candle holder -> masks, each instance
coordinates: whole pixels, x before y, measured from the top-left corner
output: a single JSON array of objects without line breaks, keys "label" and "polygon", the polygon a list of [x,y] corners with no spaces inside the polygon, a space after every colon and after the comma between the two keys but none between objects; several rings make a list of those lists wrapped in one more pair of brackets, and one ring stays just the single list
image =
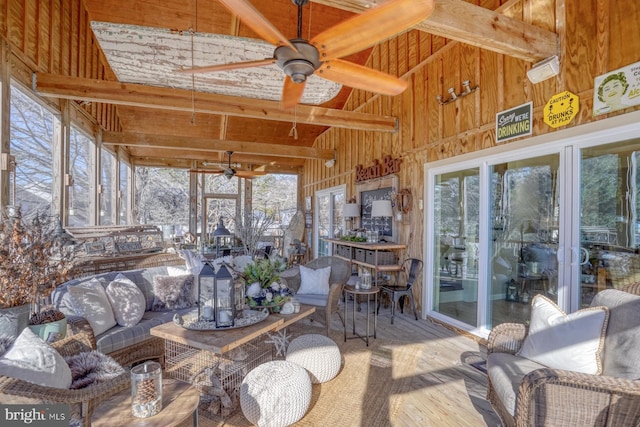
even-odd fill
[{"label": "candle holder", "polygon": [[132,410],[132,416],[139,418],[145,418],[158,414],[162,409],[162,372],[160,363],[149,361],[131,368],[131,388]]}]

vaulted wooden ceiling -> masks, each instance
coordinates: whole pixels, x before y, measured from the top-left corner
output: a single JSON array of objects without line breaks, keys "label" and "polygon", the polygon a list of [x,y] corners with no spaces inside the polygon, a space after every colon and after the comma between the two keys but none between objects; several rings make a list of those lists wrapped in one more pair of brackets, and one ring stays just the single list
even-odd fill
[{"label": "vaulted wooden ceiling", "polygon": [[[289,135],[294,120],[293,111],[282,111],[278,102],[197,92],[187,90],[118,83],[114,74],[107,77],[111,82],[42,74],[37,78],[37,90],[44,94],[70,99],[107,102],[117,104],[123,133],[106,133],[102,139],[107,143],[126,146],[135,162],[139,164],[165,164],[193,168],[193,161],[226,161],[225,150],[234,151],[233,161],[247,164],[262,165],[264,170],[294,172],[309,158],[330,159],[334,154],[328,150],[317,150],[312,147],[315,138],[331,126],[393,132],[397,128],[396,118],[376,116],[342,110],[352,90],[345,86],[336,97],[319,106],[299,105],[295,110],[297,140]],[[415,29],[533,62],[555,55],[557,47],[557,36],[552,33],[462,0],[434,0],[434,12]],[[194,30],[198,32],[255,38],[260,38],[216,0],[84,0],[90,20],[182,31]],[[307,39],[357,13],[361,13],[376,5],[381,0],[312,0],[304,9],[302,33]],[[295,38],[297,29],[297,9],[291,0],[249,0],[286,37]],[[364,65],[371,53],[369,49],[344,59]],[[185,150],[185,139],[190,141],[189,148]]]}]

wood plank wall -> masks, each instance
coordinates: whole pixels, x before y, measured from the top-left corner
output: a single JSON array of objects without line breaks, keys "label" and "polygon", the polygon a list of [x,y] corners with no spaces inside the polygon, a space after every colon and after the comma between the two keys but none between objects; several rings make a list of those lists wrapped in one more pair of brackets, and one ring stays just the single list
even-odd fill
[{"label": "wood plank wall", "polygon": [[[406,78],[410,88],[403,94],[394,98],[377,96],[355,89],[345,109],[396,116],[399,120],[399,132],[391,135],[331,128],[316,140],[316,147],[336,150],[338,159],[334,168],[328,170],[320,161],[307,161],[303,184],[304,196],[309,196],[322,189],[343,183],[347,183],[347,198],[355,194],[355,169],[357,165],[366,165],[387,155],[403,158],[399,177],[400,189],[409,188],[414,196],[410,217],[400,223],[400,241],[409,245],[406,255],[423,258],[423,216],[417,205],[424,192],[423,167],[425,163],[495,146],[495,113],[531,101],[534,105],[534,136],[555,131],[542,121],[542,107],[553,94],[568,90],[580,96],[580,113],[569,126],[578,126],[607,116],[592,117],[593,81],[596,76],[640,60],[640,3],[636,0],[593,0],[577,1],[554,0],[509,1],[483,0],[473,2],[483,7],[499,10],[510,16],[556,32],[560,39],[559,55],[562,73],[556,78],[534,85],[525,76],[531,64],[519,60],[415,31],[411,31],[376,47],[367,66]],[[478,92],[441,107],[436,99],[437,94],[449,99],[448,88],[453,86],[459,94],[463,80],[471,80],[471,86],[480,85]],[[609,114],[626,114],[638,107]]]},{"label": "wood plank wall", "polygon": [[[0,37],[9,44],[12,70],[12,76],[29,88],[31,84],[32,74],[36,71],[88,78],[114,78],[110,70],[102,64],[107,64],[90,29],[90,22],[82,0],[0,0]],[[99,123],[103,129],[111,131],[120,131],[121,127],[117,106],[100,103],[80,104],[73,102],[72,115],[87,132],[94,133]],[[59,112],[61,107],[58,100],[48,100]]]}]

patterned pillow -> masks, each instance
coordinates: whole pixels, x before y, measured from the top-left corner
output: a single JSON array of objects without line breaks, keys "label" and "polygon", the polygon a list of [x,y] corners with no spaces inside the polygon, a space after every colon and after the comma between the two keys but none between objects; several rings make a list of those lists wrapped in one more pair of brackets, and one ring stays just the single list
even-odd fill
[{"label": "patterned pillow", "polygon": [[152,307],[152,311],[167,311],[192,307],[196,304],[193,295],[194,277],[190,274],[179,276],[166,276],[158,275],[154,276],[153,281],[154,299]]}]

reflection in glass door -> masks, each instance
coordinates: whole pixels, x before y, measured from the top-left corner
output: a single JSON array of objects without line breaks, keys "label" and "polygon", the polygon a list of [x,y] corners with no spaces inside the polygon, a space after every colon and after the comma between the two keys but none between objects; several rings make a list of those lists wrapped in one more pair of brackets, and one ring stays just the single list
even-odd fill
[{"label": "reflection in glass door", "polygon": [[343,208],[345,201],[345,186],[340,186],[325,190],[316,193],[316,215],[314,239],[315,255],[317,257],[331,255],[332,250],[331,245],[323,240],[323,238],[331,238],[340,236],[344,230]]},{"label": "reflection in glass door", "polygon": [[478,294],[478,268],[479,216],[480,207],[479,198],[479,168],[475,168],[436,176],[435,183],[434,216],[435,220],[434,239],[434,256],[432,261],[434,265],[434,307],[436,311],[469,325],[477,326]]},{"label": "reflection in glass door", "polygon": [[558,269],[557,254],[559,235],[558,154],[543,156],[494,165],[491,169],[490,203],[490,246],[489,253],[491,281],[489,287],[490,326],[508,322],[526,323],[530,316],[530,302],[534,295],[542,294],[557,302]]},{"label": "reflection in glass door", "polygon": [[580,280],[579,305],[583,307],[588,306],[596,293],[607,288],[617,288],[640,281],[640,256],[638,252],[640,245],[640,224],[638,220],[639,202],[638,192],[640,175],[638,168],[638,156],[640,152],[640,140],[633,140],[587,148],[581,150],[580,169],[580,237],[579,276]]}]

